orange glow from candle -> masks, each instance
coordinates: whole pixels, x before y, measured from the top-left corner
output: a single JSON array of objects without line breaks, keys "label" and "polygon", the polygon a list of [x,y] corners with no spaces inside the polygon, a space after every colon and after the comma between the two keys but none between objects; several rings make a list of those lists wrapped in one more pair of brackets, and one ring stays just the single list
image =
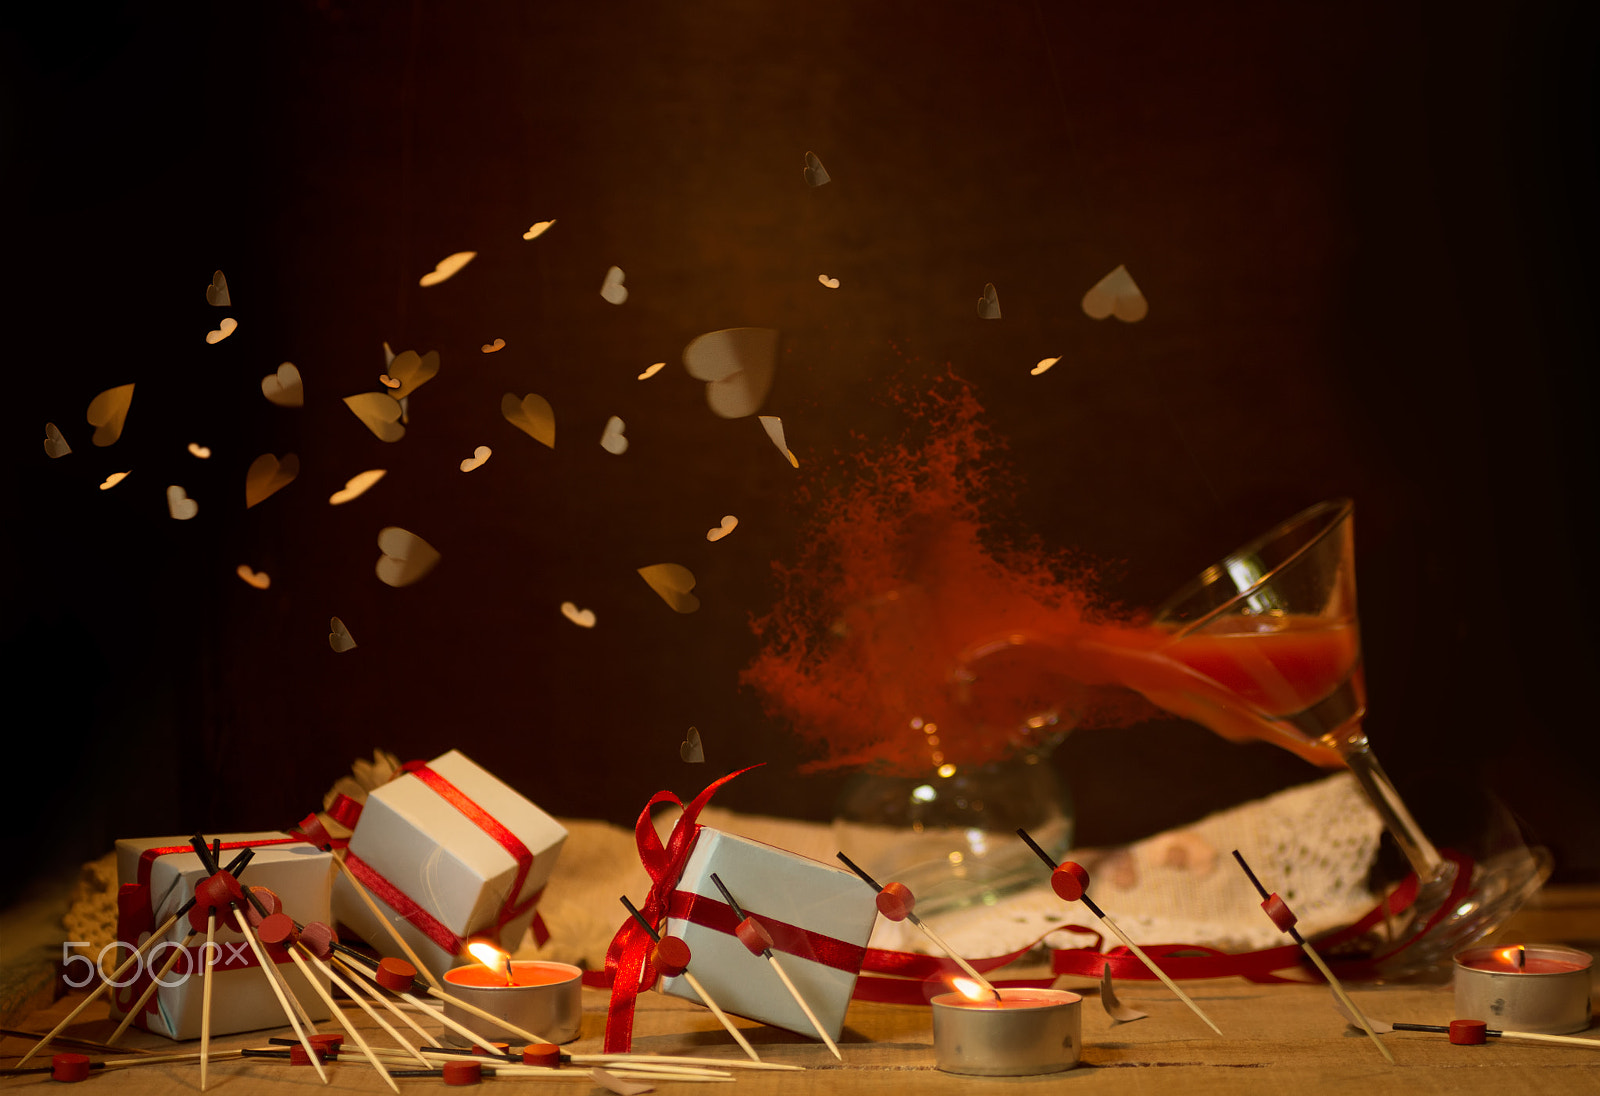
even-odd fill
[{"label": "orange glow from candle", "polygon": [[473,941],[467,945],[467,951],[480,963],[497,973],[504,970],[508,985],[515,984],[511,972],[509,955],[485,941]]}]

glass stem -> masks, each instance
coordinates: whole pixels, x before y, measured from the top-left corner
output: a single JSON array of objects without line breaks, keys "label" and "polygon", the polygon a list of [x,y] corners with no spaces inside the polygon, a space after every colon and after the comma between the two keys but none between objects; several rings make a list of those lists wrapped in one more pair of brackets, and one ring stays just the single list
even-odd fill
[{"label": "glass stem", "polygon": [[1349,731],[1339,736],[1337,743],[1338,751],[1361,786],[1423,885],[1436,881],[1446,874],[1448,866],[1421,829],[1403,802],[1398,792],[1379,764],[1359,723],[1354,723]]}]

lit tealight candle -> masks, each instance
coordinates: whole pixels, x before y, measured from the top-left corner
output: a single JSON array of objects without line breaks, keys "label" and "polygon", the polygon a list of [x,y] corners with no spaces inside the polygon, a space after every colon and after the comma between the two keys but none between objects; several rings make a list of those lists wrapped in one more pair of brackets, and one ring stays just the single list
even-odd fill
[{"label": "lit tealight candle", "polygon": [[998,999],[970,979],[954,978],[957,991],[932,998],[933,1026],[937,1068],[945,1072],[984,1076],[1020,1076],[1044,1074],[1072,1069],[1078,1064],[1081,1051],[1081,997],[1073,992],[1045,989],[1000,987]]},{"label": "lit tealight candle", "polygon": [[1455,956],[1455,1013],[1460,1017],[1484,1020],[1495,1027],[1542,1034],[1564,1034],[1586,1030],[1590,1024],[1590,956],[1583,951],[1558,945],[1531,944],[1467,949]]},{"label": "lit tealight candle", "polygon": [[[479,962],[449,970],[443,975],[447,991],[454,997],[521,1028],[539,1033],[551,1042],[566,1043],[577,1037],[581,1024],[581,969],[567,964],[534,960],[512,960],[505,952],[479,940],[468,945],[469,952]],[[521,1040],[512,1029],[498,1027],[479,1015],[475,1017],[446,999],[445,1014],[488,1037]],[[447,1032],[445,1038],[461,1046],[460,1038]]]}]

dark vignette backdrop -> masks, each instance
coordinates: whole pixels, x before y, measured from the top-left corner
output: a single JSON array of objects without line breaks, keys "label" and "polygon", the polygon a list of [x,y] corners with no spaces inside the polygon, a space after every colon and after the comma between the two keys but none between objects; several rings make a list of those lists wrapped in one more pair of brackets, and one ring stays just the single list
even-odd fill
[{"label": "dark vignette backdrop", "polygon": [[[372,745],[419,757],[457,745],[555,812],[625,821],[658,786],[689,792],[733,765],[771,762],[721,796],[734,807],[826,819],[839,781],[793,775],[802,756],[735,680],[753,650],[746,619],[770,602],[769,560],[791,556],[802,525],[794,485],[825,476],[837,453],[897,426],[872,399],[891,375],[958,372],[975,383],[1024,480],[1012,516],[1048,541],[1110,562],[1118,595],[1148,604],[1236,543],[1319,497],[1354,495],[1374,739],[1428,828],[1447,841],[1472,831],[1492,787],[1555,848],[1564,879],[1598,877],[1590,563],[1595,541],[1592,411],[1595,151],[1592,16],[1580,3],[1101,5],[1074,3],[539,4],[320,2],[7,8],[0,123],[6,204],[3,605],[9,831],[40,872],[100,853],[119,835],[287,825]],[[1056,757],[1076,788],[1084,842],[1126,840],[1316,774],[1278,750],[1228,747],[1193,727],[1164,723],[1072,738]],[[715,420],[678,361],[694,334],[743,323],[780,327],[784,359],[767,410],[783,416],[802,470],[789,470],[753,423]],[[443,355],[399,445],[376,442],[338,400],[376,387],[382,341]],[[403,591],[374,580],[375,531],[392,522],[418,531],[445,555],[435,574]],[[1089,321],[1078,297],[1120,261],[1153,302],[1143,324]],[[504,391],[541,391],[557,406],[559,448],[546,451],[502,422],[496,405]],[[300,454],[300,480],[256,509],[242,508],[243,469],[266,451]],[[695,570],[704,608],[675,616],[631,572],[670,559]],[[124,439],[92,448],[82,409],[100,389],[139,384]],[[286,359],[304,372],[308,406],[286,412],[261,399],[258,379]],[[325,498],[359,469],[382,466],[390,476],[358,503],[330,509]],[[469,248],[479,259],[442,287],[415,284],[440,257]],[[192,523],[166,518],[164,485],[181,482],[203,507]],[[608,415],[624,417],[633,448],[619,460],[594,444]],[[632,297],[617,309],[595,293],[609,264],[624,267]],[[683,767],[676,746],[690,723],[705,732],[709,764]],[[216,266],[228,273],[236,306],[211,310],[201,293]],[[330,614],[345,619],[361,646],[337,657],[324,641]],[[835,182],[811,192],[799,177],[804,151],[818,151]],[[75,453],[51,462],[39,450],[45,420],[61,425]],[[972,305],[985,281],[998,285],[1005,319],[980,323]],[[568,598],[599,614],[588,633],[557,615]],[[273,575],[263,594],[233,576],[239,562]],[[725,512],[742,525],[718,546],[702,535]],[[217,347],[201,338],[226,313],[241,327]],[[468,477],[455,468],[480,443],[496,455]],[[549,217],[558,225],[530,244],[520,231]]]}]

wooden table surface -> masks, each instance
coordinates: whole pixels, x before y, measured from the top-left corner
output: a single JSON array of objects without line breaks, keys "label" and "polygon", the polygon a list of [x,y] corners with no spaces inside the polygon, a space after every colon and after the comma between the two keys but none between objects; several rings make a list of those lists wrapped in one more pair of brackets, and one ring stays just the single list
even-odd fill
[{"label": "wooden table surface", "polygon": [[[1114,1025],[1091,994],[1083,1004],[1084,1061],[1076,1071],[1037,1078],[979,1079],[941,1073],[935,1067],[928,1009],[856,1002],[848,1014],[840,1064],[819,1044],[745,1021],[741,1025],[764,1060],[804,1065],[805,1073],[735,1073],[738,1091],[753,1095],[802,1093],[895,1093],[914,1085],[917,1093],[1061,1091],[1066,1085],[1112,1094],[1172,1093],[1203,1094],[1403,1093],[1414,1096],[1600,1093],[1600,1050],[1493,1041],[1481,1047],[1456,1047],[1437,1034],[1395,1033],[1384,1037],[1398,1064],[1389,1066],[1365,1036],[1347,1028],[1333,1011],[1326,987],[1253,984],[1223,979],[1184,986],[1227,1035],[1217,1038],[1157,983],[1123,983],[1122,998],[1151,1014],[1146,1020]],[[364,1060],[348,1055],[329,1067],[330,1084],[324,1089],[311,1069],[260,1059],[213,1063],[209,1090],[234,1096],[310,1091],[375,1093],[388,1090]],[[737,1059],[742,1056],[707,1011],[676,999],[650,994],[640,998],[634,1049],[643,1053],[694,1054]],[[1562,942],[1600,951],[1600,887],[1548,890],[1495,937],[1499,940]],[[1393,1021],[1447,1023],[1453,1012],[1449,983],[1352,987],[1352,995],[1372,1017]],[[85,1083],[122,1094],[198,1091],[199,1067],[185,1062],[95,1074]],[[565,1049],[575,1053],[599,1051],[607,994],[585,989],[583,1036]],[[67,1034],[104,1040],[113,1028],[98,1001]],[[71,995],[28,1018],[26,1028],[45,1031],[79,999]],[[215,1039],[216,1048],[260,1046],[283,1030]],[[148,1050],[198,1049],[135,1032],[126,1045]],[[551,1090],[545,1082],[498,1079],[484,1082],[502,1090]],[[46,1074],[0,1079],[0,1085],[19,1090],[52,1083]],[[11,1064],[27,1043],[8,1037],[0,1051]],[[407,1091],[445,1087],[438,1079],[400,1081]],[[589,1093],[596,1086],[576,1081],[556,1091]],[[697,1091],[684,1082],[656,1085],[681,1094]]]}]

